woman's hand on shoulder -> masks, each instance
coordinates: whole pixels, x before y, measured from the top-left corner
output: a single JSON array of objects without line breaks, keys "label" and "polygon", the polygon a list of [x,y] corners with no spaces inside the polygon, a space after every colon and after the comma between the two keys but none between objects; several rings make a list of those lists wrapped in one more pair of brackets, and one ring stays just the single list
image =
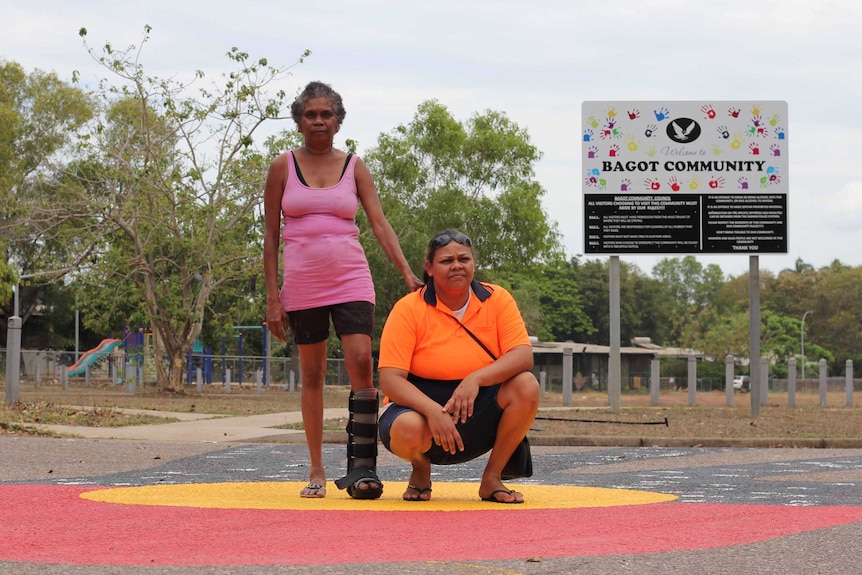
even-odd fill
[{"label": "woman's hand on shoulder", "polygon": [[411,271],[410,273],[404,276],[404,280],[408,288],[408,290],[412,292],[422,288],[425,284]]}]

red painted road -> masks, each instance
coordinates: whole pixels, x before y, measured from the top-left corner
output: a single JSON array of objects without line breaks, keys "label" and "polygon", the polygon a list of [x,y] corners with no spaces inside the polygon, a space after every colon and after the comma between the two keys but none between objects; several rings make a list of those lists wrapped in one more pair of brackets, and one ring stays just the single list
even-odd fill
[{"label": "red painted road", "polygon": [[412,561],[500,560],[539,556],[547,558],[652,553],[723,547],[760,541],[862,520],[862,507],[794,507],[755,505],[668,503],[589,508],[535,509],[502,506],[470,511],[361,511],[273,509],[223,509],[107,503],[82,499],[80,494],[98,489],[91,486],[0,485],[0,561],[71,564],[179,566],[286,565]]}]

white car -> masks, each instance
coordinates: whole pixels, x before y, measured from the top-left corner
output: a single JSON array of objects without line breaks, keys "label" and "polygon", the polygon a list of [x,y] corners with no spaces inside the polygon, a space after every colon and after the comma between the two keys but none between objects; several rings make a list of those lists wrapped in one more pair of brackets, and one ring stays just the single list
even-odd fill
[{"label": "white car", "polygon": [[746,391],[750,390],[750,377],[747,375],[742,375],[734,377],[733,382],[733,386],[735,390]]}]

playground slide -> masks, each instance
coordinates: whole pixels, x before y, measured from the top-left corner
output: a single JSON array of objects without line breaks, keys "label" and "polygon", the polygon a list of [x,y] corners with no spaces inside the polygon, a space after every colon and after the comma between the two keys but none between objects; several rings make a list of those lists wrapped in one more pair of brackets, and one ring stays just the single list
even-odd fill
[{"label": "playground slide", "polygon": [[92,366],[96,362],[108,354],[123,343],[121,340],[108,338],[104,340],[95,348],[83,353],[75,364],[67,368],[67,375],[72,376],[78,376],[84,374],[88,366]]}]

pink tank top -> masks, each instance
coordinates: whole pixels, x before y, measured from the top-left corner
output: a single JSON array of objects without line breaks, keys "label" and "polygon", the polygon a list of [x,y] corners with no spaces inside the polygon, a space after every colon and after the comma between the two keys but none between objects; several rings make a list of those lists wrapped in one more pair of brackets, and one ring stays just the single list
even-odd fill
[{"label": "pink tank top", "polygon": [[280,296],[286,312],[356,301],[375,303],[375,293],[367,259],[358,239],[359,231],[354,217],[360,204],[354,175],[357,156],[352,156],[339,182],[329,188],[311,188],[303,184],[297,176],[292,152],[287,152],[288,175],[281,203],[284,220],[282,235],[284,244],[283,255],[284,278]]}]

